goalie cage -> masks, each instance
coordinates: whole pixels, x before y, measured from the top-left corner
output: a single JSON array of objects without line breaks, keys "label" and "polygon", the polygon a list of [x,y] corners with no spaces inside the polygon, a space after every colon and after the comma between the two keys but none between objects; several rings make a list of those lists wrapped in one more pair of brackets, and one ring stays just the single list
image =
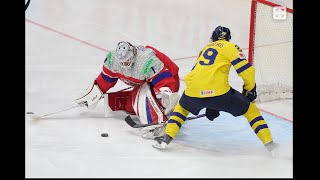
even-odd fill
[{"label": "goalie cage", "polygon": [[[270,1],[264,0],[252,0],[251,8],[250,27],[249,47],[248,56],[248,61],[255,66],[256,74],[256,80],[258,96],[256,100],[258,102],[263,102],[281,99],[292,99],[293,97],[293,51],[292,47],[293,39],[292,32],[293,34],[293,17],[292,0],[274,0]],[[275,10],[279,10],[279,6],[285,9],[285,18],[280,19],[276,17]]]}]

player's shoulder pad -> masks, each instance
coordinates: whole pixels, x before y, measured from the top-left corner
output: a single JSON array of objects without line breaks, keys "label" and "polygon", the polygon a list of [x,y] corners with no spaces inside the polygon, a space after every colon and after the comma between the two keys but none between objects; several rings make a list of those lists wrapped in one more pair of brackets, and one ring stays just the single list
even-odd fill
[{"label": "player's shoulder pad", "polygon": [[242,50],[237,44],[230,42],[229,43],[230,48],[236,49],[237,51],[242,52]]},{"label": "player's shoulder pad", "polygon": [[141,45],[138,45],[134,47],[138,48],[136,49],[140,51],[145,51],[147,48]]},{"label": "player's shoulder pad", "polygon": [[238,54],[240,60],[241,59],[246,59],[246,57],[241,48],[236,44],[232,43],[233,44],[230,44],[234,50],[234,52]]},{"label": "player's shoulder pad", "polygon": [[149,73],[152,67],[158,60],[156,57],[149,57],[144,64],[142,68],[142,71],[141,71],[143,75],[149,75]]},{"label": "player's shoulder pad", "polygon": [[149,48],[147,48],[143,51],[138,51],[138,57],[137,57],[139,62],[136,63],[142,64],[140,66],[140,70],[141,74],[145,76],[146,78],[150,78],[152,77],[163,69],[164,65],[162,61],[158,58],[153,50]]}]

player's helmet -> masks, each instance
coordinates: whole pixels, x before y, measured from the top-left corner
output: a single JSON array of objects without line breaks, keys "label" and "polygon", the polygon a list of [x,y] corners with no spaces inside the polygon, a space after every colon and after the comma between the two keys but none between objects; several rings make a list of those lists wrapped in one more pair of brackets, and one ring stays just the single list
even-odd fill
[{"label": "player's helmet", "polygon": [[118,43],[116,48],[115,55],[116,58],[120,64],[121,65],[124,67],[130,67],[133,62],[134,59],[137,53],[137,49],[130,43],[125,41],[122,41]]},{"label": "player's helmet", "polygon": [[211,39],[213,41],[221,40],[223,39],[227,41],[229,41],[231,38],[231,33],[229,29],[230,28],[222,27],[224,26],[219,26],[217,27],[216,27],[212,34]]}]

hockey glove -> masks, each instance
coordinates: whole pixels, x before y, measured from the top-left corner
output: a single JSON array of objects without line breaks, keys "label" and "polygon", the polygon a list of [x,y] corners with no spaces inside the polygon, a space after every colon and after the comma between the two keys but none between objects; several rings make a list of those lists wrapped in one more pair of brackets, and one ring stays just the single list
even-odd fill
[{"label": "hockey glove", "polygon": [[251,91],[250,89],[250,91],[246,90],[243,88],[242,94],[250,100],[250,102],[254,101],[257,97],[256,87],[256,83],[254,87]]},{"label": "hockey glove", "polygon": [[75,97],[75,102],[81,106],[85,106],[89,109],[94,109],[97,105],[100,99],[102,99],[103,95],[103,94],[97,84],[96,85],[94,81],[90,83],[87,89],[76,98]]},{"label": "hockey glove", "polygon": [[156,140],[156,144],[152,145],[154,148],[161,149],[165,149],[167,145],[171,142],[173,138],[172,139],[169,135],[165,134],[162,136],[154,138],[155,142]]}]

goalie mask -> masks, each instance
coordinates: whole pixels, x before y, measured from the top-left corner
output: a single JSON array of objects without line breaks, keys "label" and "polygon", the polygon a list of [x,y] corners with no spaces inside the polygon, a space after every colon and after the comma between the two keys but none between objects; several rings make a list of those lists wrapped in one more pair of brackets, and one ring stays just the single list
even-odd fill
[{"label": "goalie mask", "polygon": [[128,42],[122,41],[117,44],[117,45],[115,53],[115,56],[117,60],[120,64],[121,66],[126,67],[130,67],[133,62],[135,57],[137,53],[137,49],[130,43]]}]

